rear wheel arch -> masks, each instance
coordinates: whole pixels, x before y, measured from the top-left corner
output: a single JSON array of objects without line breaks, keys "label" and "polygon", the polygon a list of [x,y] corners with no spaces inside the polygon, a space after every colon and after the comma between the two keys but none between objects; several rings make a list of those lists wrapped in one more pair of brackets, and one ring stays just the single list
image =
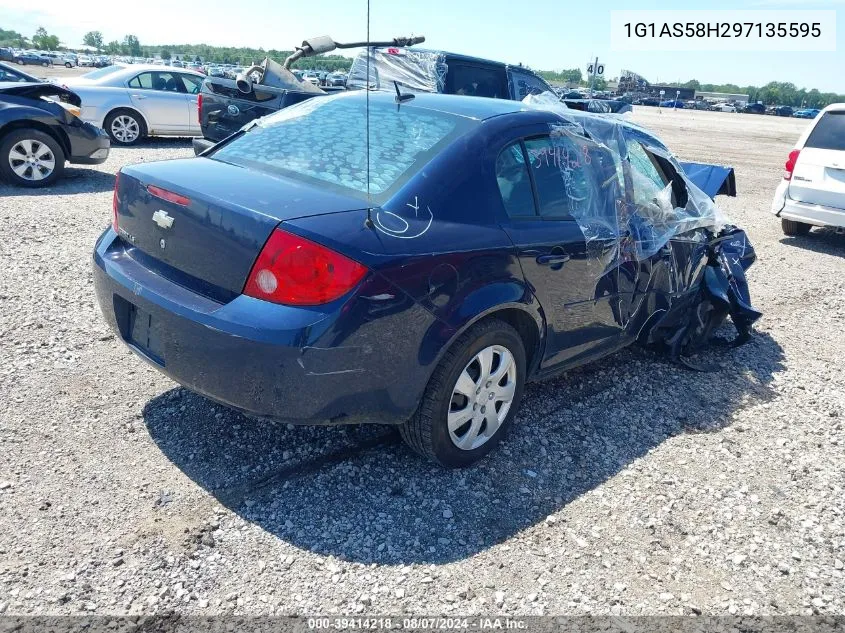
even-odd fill
[{"label": "rear wheel arch", "polygon": [[463,323],[442,346],[431,365],[433,371],[442,359],[461,337],[465,332],[484,320],[498,319],[506,323],[515,329],[521,337],[526,354],[526,363],[527,379],[531,376],[537,368],[542,357],[542,350],[545,343],[545,317],[538,304],[532,311],[531,304],[505,304],[492,307],[481,312]]}]

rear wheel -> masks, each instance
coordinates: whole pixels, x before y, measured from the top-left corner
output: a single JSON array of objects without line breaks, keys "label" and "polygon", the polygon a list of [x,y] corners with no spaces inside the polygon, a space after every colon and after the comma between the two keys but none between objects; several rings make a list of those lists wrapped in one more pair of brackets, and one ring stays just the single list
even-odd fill
[{"label": "rear wheel", "polygon": [[112,141],[115,145],[130,146],[136,144],[146,133],[146,131],[142,117],[136,112],[128,109],[122,109],[114,111],[107,116],[104,125],[105,129]]},{"label": "rear wheel", "polygon": [[431,378],[416,414],[399,429],[402,437],[411,448],[420,454],[446,467],[463,467],[471,465],[492,450],[506,433],[516,413],[522,397],[526,367],[526,356],[522,339],[513,327],[497,319],[489,319],[474,326],[459,338],[441,361]]},{"label": "rear wheel", "polygon": [[58,142],[51,136],[39,130],[31,129],[22,129],[11,132],[0,141],[0,173],[7,181],[21,186],[34,188],[50,185],[60,177],[64,170],[65,154]]},{"label": "rear wheel", "polygon": [[804,235],[808,234],[812,227],[812,225],[805,223],[782,218],[782,229],[784,234],[789,236]]}]

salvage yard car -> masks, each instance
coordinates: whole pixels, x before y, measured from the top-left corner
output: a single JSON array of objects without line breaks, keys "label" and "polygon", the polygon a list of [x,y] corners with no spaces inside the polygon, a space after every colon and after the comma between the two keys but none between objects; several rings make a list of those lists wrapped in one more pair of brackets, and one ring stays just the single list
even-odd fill
[{"label": "salvage yard car", "polygon": [[109,139],[101,129],[84,122],[78,118],[80,101],[78,95],[67,89],[48,82],[27,82],[0,82],[0,177],[13,184],[26,187],[40,187],[52,184],[62,175],[66,161],[79,164],[100,164],[107,159],[109,152]]},{"label": "salvage yard car", "polygon": [[412,449],[446,467],[469,466],[493,448],[517,416],[525,383],[596,359],[638,341],[665,347],[672,358],[685,361],[729,315],[744,341],[759,314],[750,305],[743,271],[754,261],[754,252],[743,231],[723,224],[710,197],[692,184],[663,144],[641,128],[613,118],[565,110],[554,97],[529,97],[526,102],[434,94],[398,95],[357,91],[308,100],[262,119],[196,158],[136,164],[122,168],[115,183],[112,225],[97,240],[93,256],[95,290],[107,323],[127,346],[154,367],[190,389],[254,416],[317,424],[394,423]]},{"label": "salvage yard car", "polygon": [[114,144],[125,146],[134,145],[146,136],[198,136],[201,132],[196,116],[197,98],[204,75],[185,69],[179,70],[152,65],[127,65],[117,64],[90,72],[79,77],[63,79],[63,83],[76,92],[82,99],[82,118],[96,126],[104,128]]},{"label": "salvage yard car", "polygon": [[785,165],[784,177],[776,191],[771,210],[781,219],[783,233],[787,235],[807,235],[813,226],[827,226],[845,228],[845,103],[828,105],[800,136]]}]

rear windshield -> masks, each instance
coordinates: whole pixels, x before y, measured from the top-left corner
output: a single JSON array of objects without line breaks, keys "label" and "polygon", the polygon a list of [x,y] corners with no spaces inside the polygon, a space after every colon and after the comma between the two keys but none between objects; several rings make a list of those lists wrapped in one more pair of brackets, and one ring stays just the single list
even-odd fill
[{"label": "rear windshield", "polygon": [[[367,193],[367,143],[366,102],[360,93],[325,97],[315,97],[259,120],[259,124],[213,153],[213,158],[226,162],[267,172],[314,181],[360,196]],[[371,103],[369,121],[370,136],[369,151],[370,194],[381,199],[390,190],[402,185],[429,161],[444,146],[461,133],[471,121],[453,115],[417,108],[405,103],[399,108],[393,103]]]},{"label": "rear windshield", "polygon": [[833,150],[845,151],[845,111],[833,111],[823,114],[810,134],[804,147]]},{"label": "rear windshield", "polygon": [[120,65],[110,65],[87,73],[81,76],[90,80],[96,80],[114,73],[122,69],[126,66]]}]

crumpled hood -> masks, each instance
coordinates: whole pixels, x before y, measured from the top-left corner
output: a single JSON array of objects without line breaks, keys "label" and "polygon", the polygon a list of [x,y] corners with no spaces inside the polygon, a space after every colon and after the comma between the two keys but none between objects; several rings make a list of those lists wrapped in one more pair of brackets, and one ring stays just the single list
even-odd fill
[{"label": "crumpled hood", "polygon": [[67,102],[77,106],[81,106],[81,99],[77,94],[66,88],[49,82],[37,83],[0,82],[0,94],[34,99],[38,99],[42,97],[58,97]]}]

